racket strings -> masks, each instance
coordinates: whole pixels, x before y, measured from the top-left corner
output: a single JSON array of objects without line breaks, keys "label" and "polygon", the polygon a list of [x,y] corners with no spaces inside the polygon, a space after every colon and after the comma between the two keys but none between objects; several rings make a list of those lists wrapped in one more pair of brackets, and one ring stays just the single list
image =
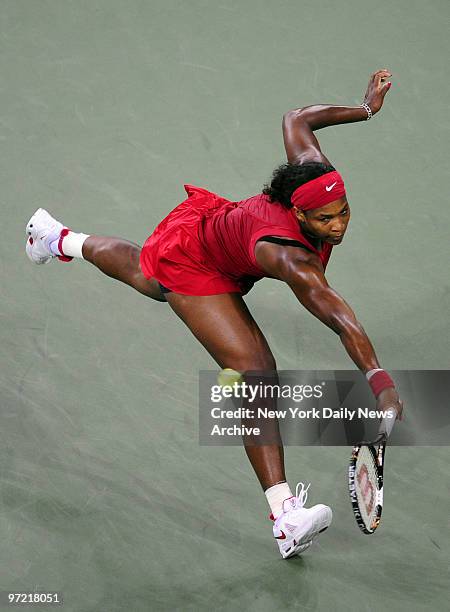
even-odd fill
[{"label": "racket strings", "polygon": [[359,509],[363,520],[366,525],[370,526],[377,514],[377,504],[378,472],[377,466],[374,458],[368,447],[363,446],[360,451],[356,464],[355,475],[355,486]]}]

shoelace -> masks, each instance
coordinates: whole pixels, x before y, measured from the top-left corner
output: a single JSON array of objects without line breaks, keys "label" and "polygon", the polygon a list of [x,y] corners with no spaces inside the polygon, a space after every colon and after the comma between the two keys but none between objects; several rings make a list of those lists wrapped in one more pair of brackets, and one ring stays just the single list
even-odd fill
[{"label": "shoelace", "polygon": [[305,488],[305,484],[303,482],[299,482],[296,487],[295,496],[294,496],[283,501],[283,512],[286,512],[284,504],[288,501],[290,505],[290,509],[302,508],[306,503],[308,495],[308,490],[311,484],[310,482]]}]

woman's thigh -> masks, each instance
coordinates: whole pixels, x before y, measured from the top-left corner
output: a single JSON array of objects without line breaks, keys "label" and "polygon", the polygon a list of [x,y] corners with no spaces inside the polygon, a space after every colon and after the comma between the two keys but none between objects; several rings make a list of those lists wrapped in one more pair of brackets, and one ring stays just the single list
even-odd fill
[{"label": "woman's thigh", "polygon": [[165,297],[173,310],[186,324],[194,335],[202,344],[221,368],[231,368],[241,372],[252,370],[275,370],[276,366],[272,353],[266,339],[249,311],[241,295],[236,293],[231,293],[209,296],[186,296],[168,292]]}]

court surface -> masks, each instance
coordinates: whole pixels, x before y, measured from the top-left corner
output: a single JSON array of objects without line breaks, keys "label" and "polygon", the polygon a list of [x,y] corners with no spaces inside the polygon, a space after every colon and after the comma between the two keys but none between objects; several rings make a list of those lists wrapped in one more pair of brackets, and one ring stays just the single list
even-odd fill
[{"label": "court surface", "polygon": [[[183,183],[194,183],[235,200],[257,193],[284,155],[280,117],[289,109],[313,103],[359,104],[371,71],[386,66],[393,71],[393,85],[383,111],[371,122],[330,128],[318,134],[323,149],[345,178],[353,216],[346,241],[334,252],[327,278],[353,307],[373,341],[385,369],[448,369],[448,336],[450,300],[448,174],[448,2],[437,0],[318,2],[123,0],[2,0],[0,29],[2,101],[0,111],[2,193],[0,364],[1,404],[0,484],[1,590],[61,590],[67,612],[106,612],[160,610],[208,610],[404,611],[448,609],[448,448],[388,448],[383,525],[373,537],[360,534],[350,510],[346,485],[347,449],[287,448],[289,482],[312,481],[310,503],[327,502],[334,509],[334,523],[308,555],[283,563],[272,540],[265,501],[242,449],[198,447],[198,370],[215,368],[211,359],[170,310],[103,276],[85,262],[34,267],[24,254],[24,227],[37,206],[45,207],[76,231],[121,236],[142,243],[161,218],[184,198]],[[265,279],[248,296],[247,303],[266,334],[281,369],[343,369],[353,367],[335,336],[296,303],[286,287]]]}]

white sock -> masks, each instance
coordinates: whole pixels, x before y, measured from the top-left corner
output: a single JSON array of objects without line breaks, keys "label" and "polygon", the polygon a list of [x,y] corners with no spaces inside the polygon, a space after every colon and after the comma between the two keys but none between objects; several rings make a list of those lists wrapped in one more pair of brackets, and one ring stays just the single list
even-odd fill
[{"label": "white sock", "polygon": [[293,496],[290,488],[287,482],[282,482],[271,487],[265,491],[265,494],[273,515],[275,519],[282,514],[283,510],[283,501]]},{"label": "white sock", "polygon": [[59,239],[50,243],[50,249],[54,254],[59,255],[65,255],[68,257],[83,258],[82,251],[82,247],[85,241],[88,237],[90,236],[82,233],[77,233],[71,231],[63,238],[62,243],[62,254],[58,248]]}]

